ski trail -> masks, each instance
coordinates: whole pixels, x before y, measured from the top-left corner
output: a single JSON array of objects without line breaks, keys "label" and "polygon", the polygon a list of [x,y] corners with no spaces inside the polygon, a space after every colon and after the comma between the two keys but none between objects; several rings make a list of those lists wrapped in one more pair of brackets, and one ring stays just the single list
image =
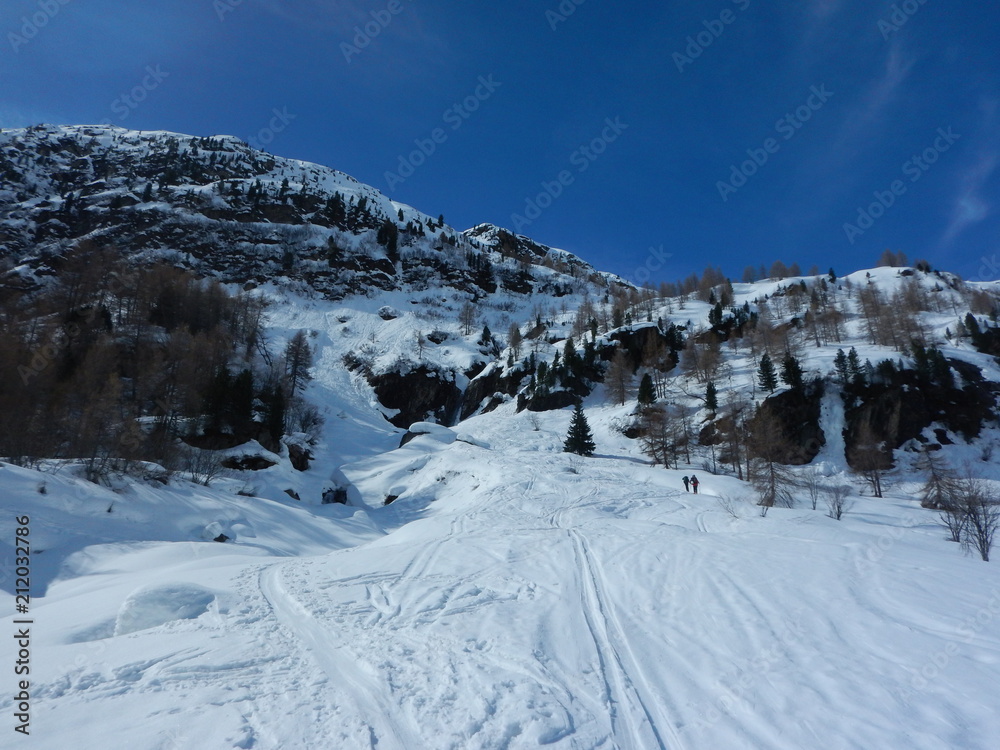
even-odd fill
[{"label": "ski trail", "polygon": [[260,589],[281,625],[291,633],[306,649],[331,683],[345,686],[342,693],[353,703],[351,707],[357,716],[368,724],[371,737],[371,747],[381,750],[408,750],[426,746],[416,733],[398,725],[393,716],[399,713],[398,706],[391,705],[386,698],[388,692],[373,673],[365,671],[360,661],[352,654],[345,654],[337,645],[337,637],[322,626],[307,609],[288,592],[281,581],[281,566],[270,566],[261,572],[259,582]]},{"label": "ski trail", "polygon": [[679,750],[682,746],[676,733],[672,733],[670,746],[665,742],[640,691],[640,685],[647,693],[649,689],[629,650],[623,634],[602,593],[602,585],[585,538],[576,529],[568,529],[576,551],[576,561],[582,576],[581,584],[585,618],[596,647],[605,684],[613,732],[617,747],[647,750],[654,747],[660,750]]}]

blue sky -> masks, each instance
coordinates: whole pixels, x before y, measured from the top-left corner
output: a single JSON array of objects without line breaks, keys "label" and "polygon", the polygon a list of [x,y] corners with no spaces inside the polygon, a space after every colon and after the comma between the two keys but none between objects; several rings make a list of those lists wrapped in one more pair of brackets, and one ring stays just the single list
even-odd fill
[{"label": "blue sky", "polygon": [[164,129],[200,135],[229,134],[266,144],[271,153],[332,165],[462,229],[485,220],[513,228],[633,279],[673,280],[715,263],[738,279],[744,267],[780,260],[844,272],[872,265],[886,247],[975,279],[1000,277],[1000,44],[1000,8],[972,0],[886,2],[867,0],[721,0],[669,3],[578,0],[491,3],[430,0],[175,0],[165,3],[121,3],[102,0],[5,0],[0,29],[0,127],[106,121],[137,129]]}]

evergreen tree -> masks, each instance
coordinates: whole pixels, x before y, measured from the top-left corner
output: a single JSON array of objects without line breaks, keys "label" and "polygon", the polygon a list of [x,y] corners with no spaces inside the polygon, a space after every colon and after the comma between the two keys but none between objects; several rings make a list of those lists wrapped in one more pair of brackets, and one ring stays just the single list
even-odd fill
[{"label": "evergreen tree", "polygon": [[596,448],[590,428],[580,403],[577,402],[566,439],[564,443],[564,452],[573,453],[583,456],[592,456]]},{"label": "evergreen tree", "polygon": [[866,385],[864,370],[861,365],[859,356],[854,346],[852,347],[847,356],[847,371],[852,383],[855,387],[862,388]]},{"label": "evergreen tree", "polygon": [[781,368],[781,378],[783,382],[793,389],[802,389],[804,381],[804,374],[801,366],[798,360],[790,353],[786,353]]},{"label": "evergreen tree", "polygon": [[835,359],[835,367],[837,374],[842,386],[846,386],[849,381],[849,368],[847,356],[842,349],[838,349]]},{"label": "evergreen tree", "polygon": [[152,200],[152,182],[146,184],[142,197],[142,202],[147,203]]},{"label": "evergreen tree", "polygon": [[398,228],[395,222],[386,219],[379,228],[376,239],[378,243],[386,248],[386,254],[389,260],[394,263],[399,260],[398,243]]},{"label": "evergreen tree", "polygon": [[250,369],[244,368],[232,381],[232,385],[229,397],[229,412],[235,424],[248,422],[252,419],[254,399],[254,386],[253,375]]},{"label": "evergreen tree", "polygon": [[761,359],[758,371],[758,382],[761,388],[772,393],[777,388],[778,384],[777,374],[773,363],[769,355],[766,352]]},{"label": "evergreen tree", "polygon": [[568,373],[572,376],[578,375],[581,363],[574,344],[572,338],[566,340],[563,353],[563,359],[564,365]]},{"label": "evergreen tree", "polygon": [[716,385],[711,381],[709,381],[706,388],[706,392],[705,405],[708,410],[714,414],[718,409],[718,394]]},{"label": "evergreen tree", "polygon": [[227,367],[221,366],[207,387],[203,401],[203,410],[206,420],[206,430],[210,432],[217,432],[222,430],[226,417],[228,396],[231,389],[231,377]]},{"label": "evergreen tree", "polygon": [[284,433],[285,425],[286,401],[284,391],[279,383],[267,389],[261,394],[265,407],[265,418],[264,423],[268,436],[269,445],[264,446],[271,450],[277,450],[280,439]]},{"label": "evergreen tree", "polygon": [[709,313],[709,322],[713,329],[721,328],[723,321],[724,312],[721,302],[715,305]]},{"label": "evergreen tree", "polygon": [[639,405],[647,406],[653,403],[656,399],[654,387],[651,375],[647,372],[642,378],[640,384],[637,398]]}]

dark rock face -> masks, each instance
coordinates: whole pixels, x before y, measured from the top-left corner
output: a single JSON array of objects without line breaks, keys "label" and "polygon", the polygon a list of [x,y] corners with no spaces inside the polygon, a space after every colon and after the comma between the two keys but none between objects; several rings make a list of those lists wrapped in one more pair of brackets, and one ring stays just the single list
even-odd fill
[{"label": "dark rock face", "polygon": [[348,500],[347,488],[336,487],[327,489],[322,496],[322,504],[342,504],[346,505]]},{"label": "dark rock face", "polygon": [[487,413],[497,408],[508,397],[516,396],[528,373],[518,368],[505,374],[498,366],[471,380],[463,398],[461,413],[461,419],[466,419],[481,409],[483,413]]},{"label": "dark rock face", "polygon": [[[619,342],[622,349],[627,355],[629,362],[634,369],[649,363],[644,362],[644,354],[651,343],[657,343],[672,353],[670,366],[667,371],[673,370],[678,361],[676,352],[683,347],[682,341],[675,335],[666,335],[653,325],[637,325],[617,330],[610,334],[609,339]],[[608,361],[613,357],[616,350],[612,348],[603,348],[600,353],[601,360]]]},{"label": "dark rock face", "polygon": [[395,427],[406,428],[417,421],[426,421],[431,417],[441,425],[454,424],[462,398],[462,392],[456,385],[450,373],[443,373],[425,366],[421,366],[406,373],[393,372],[369,376],[369,380],[380,402],[388,408],[399,410],[398,414],[388,419]]},{"label": "dark rock face", "polygon": [[530,411],[538,412],[561,409],[569,406],[573,406],[578,402],[579,397],[571,391],[563,390],[558,390],[547,393],[543,395],[537,395],[528,400],[524,395],[519,396],[518,407],[519,411],[526,409]]},{"label": "dark rock face", "polygon": [[960,389],[921,380],[916,371],[908,370],[895,373],[890,382],[871,385],[861,391],[847,394],[852,403],[847,410],[845,436],[848,460],[854,469],[861,436],[866,433],[877,442],[883,442],[889,451],[897,449],[910,440],[926,443],[925,430],[935,424],[943,425],[934,432],[941,444],[948,440],[944,430],[959,434],[968,441],[978,437],[986,420],[997,419],[996,402],[1000,385],[985,380],[979,367],[957,360],[947,360],[951,368],[959,373],[965,385]]},{"label": "dark rock face", "polygon": [[274,462],[257,455],[245,455],[237,457],[233,456],[227,458],[222,462],[222,466],[228,469],[247,471],[261,471],[276,465]]},{"label": "dark rock face", "polygon": [[761,416],[765,418],[774,417],[779,425],[782,441],[778,455],[778,459],[781,463],[791,465],[804,465],[810,463],[817,455],[826,441],[826,437],[820,426],[821,402],[824,390],[822,382],[817,382],[800,389],[794,389],[782,392],[765,400],[761,406]]},{"label": "dark rock face", "polygon": [[294,469],[301,471],[308,471],[312,454],[308,449],[297,443],[288,443],[287,445],[290,461]]}]

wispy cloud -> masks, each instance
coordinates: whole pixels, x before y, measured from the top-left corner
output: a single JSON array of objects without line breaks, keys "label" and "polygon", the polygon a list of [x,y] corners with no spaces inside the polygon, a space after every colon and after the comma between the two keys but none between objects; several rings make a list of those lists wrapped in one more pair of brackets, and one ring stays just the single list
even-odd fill
[{"label": "wispy cloud", "polygon": [[947,245],[968,228],[985,220],[993,213],[994,203],[987,196],[986,185],[1000,166],[1000,145],[995,136],[995,127],[1000,111],[1000,100],[984,96],[979,105],[981,127],[980,132],[982,140],[986,142],[977,149],[971,161],[961,172],[957,180],[956,194],[952,206],[949,222],[942,236],[941,245]]},{"label": "wispy cloud", "polygon": [[901,87],[907,80],[916,60],[905,54],[900,43],[894,42],[890,44],[881,75],[873,81],[859,101],[857,107],[848,123],[848,132],[860,132],[878,123],[893,103]]}]

